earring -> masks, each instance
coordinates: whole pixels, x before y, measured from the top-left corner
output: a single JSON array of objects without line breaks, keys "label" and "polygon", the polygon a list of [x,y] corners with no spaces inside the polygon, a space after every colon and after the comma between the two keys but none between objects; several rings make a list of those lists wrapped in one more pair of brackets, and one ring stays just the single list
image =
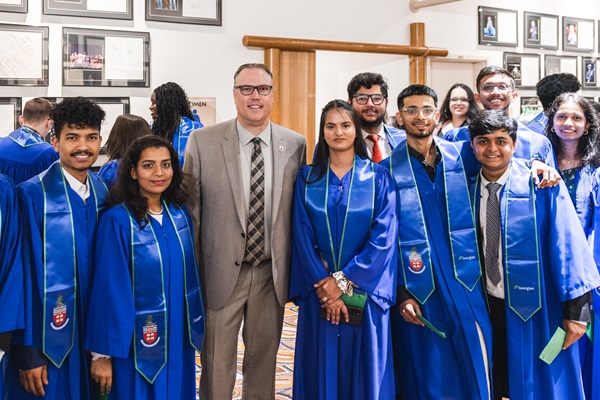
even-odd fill
[{"label": "earring", "polygon": [[551,131],[554,132],[555,132],[555,130],[552,126]]},{"label": "earring", "polygon": [[584,130],[586,131],[583,131],[583,135],[587,135],[588,134],[588,130]]}]

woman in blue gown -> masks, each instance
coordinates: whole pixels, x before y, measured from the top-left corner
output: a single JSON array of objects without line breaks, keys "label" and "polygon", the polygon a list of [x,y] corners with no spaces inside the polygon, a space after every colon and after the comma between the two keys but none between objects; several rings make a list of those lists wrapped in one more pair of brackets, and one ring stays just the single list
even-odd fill
[{"label": "woman in blue gown", "polygon": [[[600,164],[599,122],[595,111],[590,103],[583,97],[575,93],[565,93],[556,98],[551,107],[546,128],[546,134],[551,141],[555,152],[558,168],[567,188],[586,236],[590,238],[593,229],[594,209],[592,201],[592,184],[594,172]],[[579,340],[579,345],[585,393],[587,398],[595,398],[600,396],[600,382],[593,383],[593,374],[600,374],[600,345],[593,346],[592,338],[586,335]],[[600,297],[597,290],[592,292],[593,296],[592,302],[597,308],[600,304]],[[596,336],[600,341],[600,330],[596,329]]]},{"label": "woman in blue gown", "polygon": [[118,116],[109,134],[109,137],[106,143],[106,151],[108,156],[108,160],[101,168],[98,175],[104,179],[110,188],[117,180],[119,162],[125,152],[134,140],[142,136],[152,134],[150,127],[147,121],[136,115],[128,114]]},{"label": "woman in blue gown", "polygon": [[200,351],[204,334],[204,319],[201,291],[193,243],[191,218],[183,205],[187,195],[182,183],[182,173],[177,154],[168,141],[152,134],[138,139],[130,147],[122,160],[124,170],[113,189],[114,206],[102,215],[98,230],[98,244],[87,323],[86,348],[92,352],[91,376],[100,386],[102,394],[108,392],[113,399],[196,399],[195,350]]},{"label": "woman in blue gown", "polygon": [[179,156],[180,165],[183,166],[184,160],[184,153],[187,141],[192,131],[204,127],[200,120],[198,115],[193,113],[186,93],[182,87],[176,83],[172,82],[168,82],[157,87],[152,93],[150,98],[151,104],[149,108],[153,119],[152,130],[154,134],[165,138],[171,142]]},{"label": "woman in blue gown", "polygon": [[334,99],[323,108],[320,125],[319,142],[314,164],[301,168],[296,183],[293,212],[293,237],[290,297],[299,308],[294,371],[294,399],[394,399],[394,385],[390,325],[390,308],[395,302],[395,293],[397,253],[397,235],[396,200],[393,181],[387,169],[368,160],[361,131],[359,117],[349,103]]}]

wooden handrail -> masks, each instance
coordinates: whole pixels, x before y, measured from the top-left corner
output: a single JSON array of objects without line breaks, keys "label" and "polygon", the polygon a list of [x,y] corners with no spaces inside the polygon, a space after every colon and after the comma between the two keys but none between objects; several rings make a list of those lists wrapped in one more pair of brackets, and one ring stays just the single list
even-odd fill
[{"label": "wooden handrail", "polygon": [[423,56],[434,56],[445,57],[449,54],[447,49],[431,48],[424,46],[420,47],[400,45],[395,45],[364,43],[317,40],[286,38],[244,35],[242,42],[245,47],[266,48],[276,48],[291,51],[303,51],[316,50],[335,51],[392,54],[406,55],[418,57]]}]

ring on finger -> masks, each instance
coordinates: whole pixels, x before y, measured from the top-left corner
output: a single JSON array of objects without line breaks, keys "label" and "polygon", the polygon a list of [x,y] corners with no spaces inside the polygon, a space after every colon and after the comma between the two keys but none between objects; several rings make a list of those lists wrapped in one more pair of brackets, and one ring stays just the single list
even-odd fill
[{"label": "ring on finger", "polygon": [[321,300],[323,303],[327,301],[329,299],[325,296],[324,295],[321,299]]}]

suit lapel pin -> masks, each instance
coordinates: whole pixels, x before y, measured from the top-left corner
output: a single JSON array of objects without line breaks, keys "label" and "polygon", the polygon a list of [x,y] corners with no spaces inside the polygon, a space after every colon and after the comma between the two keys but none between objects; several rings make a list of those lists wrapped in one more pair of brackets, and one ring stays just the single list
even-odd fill
[{"label": "suit lapel pin", "polygon": [[283,145],[280,145],[278,149],[279,151],[279,152],[283,153],[285,149]]}]

